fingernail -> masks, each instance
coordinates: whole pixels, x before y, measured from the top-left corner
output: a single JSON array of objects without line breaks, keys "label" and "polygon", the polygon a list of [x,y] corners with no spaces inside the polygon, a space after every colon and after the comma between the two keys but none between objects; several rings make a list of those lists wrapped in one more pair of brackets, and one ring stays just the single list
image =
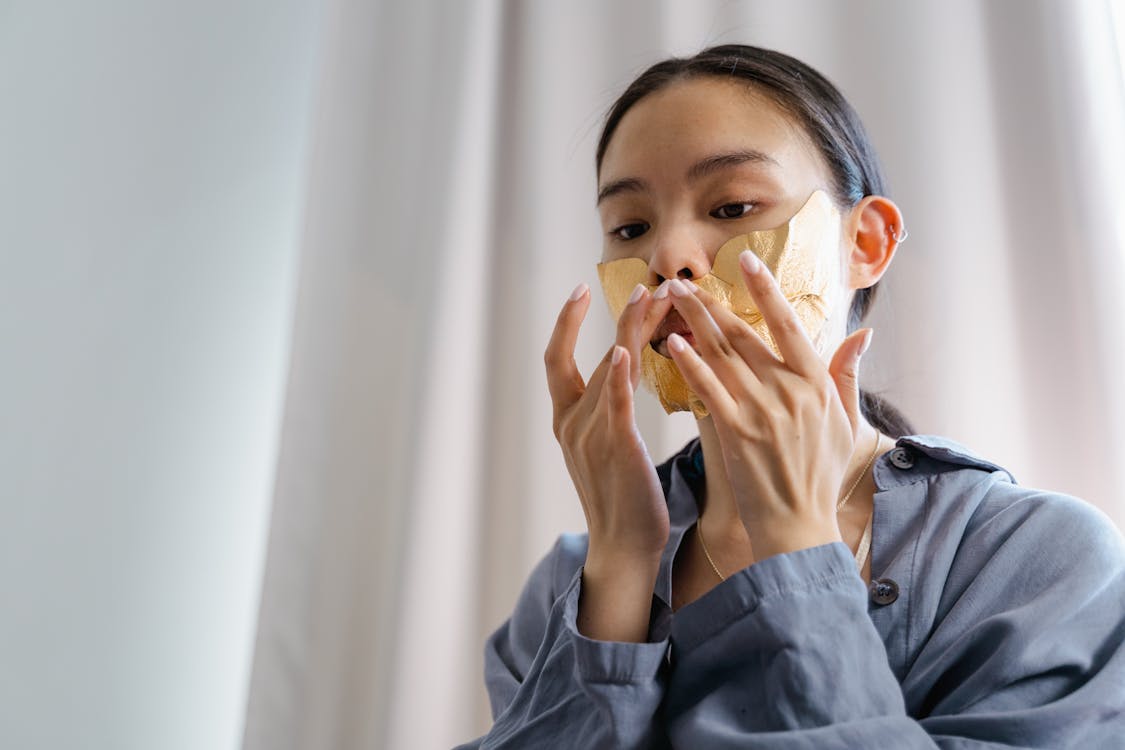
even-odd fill
[{"label": "fingernail", "polygon": [[863,356],[866,352],[870,346],[873,335],[873,329],[868,329],[867,333],[862,344],[859,352],[859,356]]},{"label": "fingernail", "polygon": [[685,284],[679,279],[674,279],[670,281],[670,290],[673,295],[679,297],[686,297],[691,295],[691,292]]},{"label": "fingernail", "polygon": [[673,333],[668,336],[667,342],[669,349],[675,352],[681,352],[688,348],[686,342],[679,334]]},{"label": "fingernail", "polygon": [[615,346],[614,351],[612,357],[612,364],[616,365],[620,363],[624,355],[625,349],[620,346]]},{"label": "fingernail", "polygon": [[669,292],[669,281],[665,280],[657,289],[653,296],[656,299],[663,299],[667,297]]},{"label": "fingernail", "polygon": [[574,302],[582,298],[588,290],[588,287],[586,283],[580,283],[569,296],[569,301]]},{"label": "fingernail", "polygon": [[760,269],[762,265],[757,255],[748,249],[740,254],[740,262],[745,270],[751,274],[756,274]]},{"label": "fingernail", "polygon": [[693,294],[699,291],[699,287],[694,284],[691,280],[687,279],[682,279],[681,283],[687,287]]},{"label": "fingernail", "polygon": [[641,298],[646,289],[643,284],[637,284],[628,300],[628,304],[632,305],[638,302]]}]

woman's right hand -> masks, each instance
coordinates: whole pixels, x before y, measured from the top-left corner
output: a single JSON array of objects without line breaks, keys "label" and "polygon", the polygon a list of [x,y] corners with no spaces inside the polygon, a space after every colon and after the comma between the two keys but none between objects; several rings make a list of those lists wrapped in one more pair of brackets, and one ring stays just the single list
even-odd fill
[{"label": "woman's right hand", "polygon": [[585,383],[573,358],[578,332],[592,300],[588,287],[580,284],[563,307],[544,356],[553,407],[553,427],[586,517],[590,542],[583,574],[583,589],[578,626],[585,635],[603,640],[645,640],[655,576],[669,535],[669,516],[661,485],[635,422],[633,395],[640,378],[640,353],[672,305],[665,286],[654,295],[639,284],[618,320],[616,341]]}]

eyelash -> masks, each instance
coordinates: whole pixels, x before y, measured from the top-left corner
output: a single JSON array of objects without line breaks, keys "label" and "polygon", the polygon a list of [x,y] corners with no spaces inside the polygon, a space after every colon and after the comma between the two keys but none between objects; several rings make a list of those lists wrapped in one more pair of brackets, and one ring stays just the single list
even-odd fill
[{"label": "eyelash", "polygon": [[[720,218],[732,220],[742,218],[746,216],[757,207],[757,204],[753,202],[744,202],[740,203],[727,203],[709,213],[716,218]],[[731,206],[747,207],[745,211],[736,216],[715,216],[724,209]]]},{"label": "eyelash", "polygon": [[[758,204],[752,201],[747,202],[725,203],[709,213],[709,215],[715,218],[729,221],[744,218],[756,208]],[[616,240],[626,242],[635,239],[645,233],[649,226],[641,221],[625,224],[613,229],[609,232],[610,236]],[[722,210],[732,206],[745,207],[745,210],[737,216],[726,216],[718,215]],[[644,227],[640,233],[630,237],[621,236],[621,232],[638,227]]]},{"label": "eyelash", "polygon": [[[609,232],[611,238],[621,241],[629,241],[643,234],[647,229],[647,225],[643,223],[635,223],[637,222],[623,225],[614,229]],[[644,227],[643,231],[636,235],[631,237],[620,236],[622,232],[636,227]]]}]

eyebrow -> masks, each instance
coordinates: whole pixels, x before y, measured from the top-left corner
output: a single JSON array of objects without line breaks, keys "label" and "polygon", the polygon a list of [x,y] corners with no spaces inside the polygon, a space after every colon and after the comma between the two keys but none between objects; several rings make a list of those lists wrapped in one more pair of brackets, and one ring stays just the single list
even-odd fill
[{"label": "eyebrow", "polygon": [[[777,160],[764,152],[754,149],[731,151],[708,156],[695,163],[687,172],[687,180],[693,181],[732,167],[748,163],[779,167]],[[647,183],[637,178],[627,177],[607,183],[599,190],[596,205],[613,196],[628,192],[643,192],[649,189]]]}]

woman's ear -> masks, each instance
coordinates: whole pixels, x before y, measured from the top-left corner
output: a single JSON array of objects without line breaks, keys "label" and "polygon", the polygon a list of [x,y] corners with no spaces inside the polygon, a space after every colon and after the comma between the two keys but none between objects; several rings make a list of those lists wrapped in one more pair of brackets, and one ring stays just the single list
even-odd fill
[{"label": "woman's ear", "polygon": [[845,240],[849,251],[847,259],[849,288],[856,289],[868,288],[878,282],[886,271],[899,244],[906,236],[901,212],[893,201],[883,196],[871,195],[864,198],[851,210],[845,223]]}]

